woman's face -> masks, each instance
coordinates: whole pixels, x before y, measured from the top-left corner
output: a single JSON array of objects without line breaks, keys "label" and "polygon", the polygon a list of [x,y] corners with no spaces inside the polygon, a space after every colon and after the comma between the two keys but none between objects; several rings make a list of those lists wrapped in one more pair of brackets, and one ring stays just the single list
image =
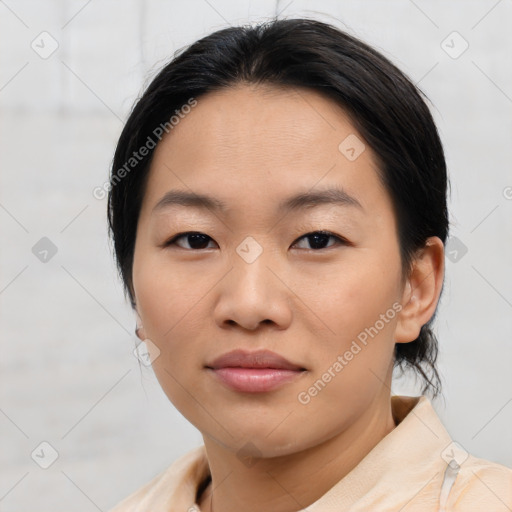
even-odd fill
[{"label": "woman's face", "polygon": [[[144,335],[161,351],[152,366],[165,393],[178,410],[204,434],[229,449],[238,450],[250,441],[265,456],[284,455],[317,445],[341,432],[385,396],[389,397],[395,335],[403,291],[396,225],[390,197],[378,179],[374,157],[343,111],[336,104],[313,91],[240,86],[199,97],[197,105],[164,137],[155,150],[138,224],[133,269],[135,297]],[[251,352],[262,349],[276,352],[302,371],[212,370],[213,360],[236,349]],[[226,209],[175,200],[154,208],[169,191],[204,195],[224,204]],[[168,246],[166,242],[185,232],[201,233],[202,237],[183,235]],[[303,194],[322,195],[305,200],[289,200]],[[347,196],[328,194],[326,190],[344,191]],[[334,235],[307,235],[322,230]],[[230,385],[221,376],[239,383]]]}]

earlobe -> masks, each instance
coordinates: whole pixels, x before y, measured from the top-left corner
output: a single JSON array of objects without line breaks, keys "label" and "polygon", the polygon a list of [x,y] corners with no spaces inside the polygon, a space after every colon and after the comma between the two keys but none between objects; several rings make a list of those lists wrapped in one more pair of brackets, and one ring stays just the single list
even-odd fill
[{"label": "earlobe", "polygon": [[143,342],[146,338],[145,332],[142,323],[142,321],[137,311],[136,312],[136,318],[137,316],[136,324],[135,333],[138,338]]},{"label": "earlobe", "polygon": [[430,237],[423,248],[419,251],[413,263],[413,267],[405,285],[402,297],[402,309],[398,318],[395,334],[395,343],[405,343],[413,341],[418,338],[422,326],[429,321],[435,312],[442,288],[444,273],[444,245],[439,237]]}]

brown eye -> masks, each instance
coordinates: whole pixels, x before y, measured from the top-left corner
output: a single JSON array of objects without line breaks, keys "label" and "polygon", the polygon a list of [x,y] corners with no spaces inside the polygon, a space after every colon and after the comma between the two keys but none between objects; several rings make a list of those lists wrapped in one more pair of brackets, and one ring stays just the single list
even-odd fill
[{"label": "brown eye", "polygon": [[[311,247],[301,247],[306,249],[319,250],[323,249],[328,248],[334,245],[346,245],[348,241],[330,232],[326,231],[315,231],[302,236],[302,237],[297,240],[307,240]],[[327,245],[330,239],[334,239],[334,243]]]},{"label": "brown eye", "polygon": [[[185,232],[175,236],[165,244],[166,248],[168,246],[176,245],[181,248],[188,250],[199,250],[207,248],[208,242],[213,240],[209,236],[199,232]],[[185,246],[178,242],[178,240],[185,240]],[[188,247],[186,246],[188,243]]]}]

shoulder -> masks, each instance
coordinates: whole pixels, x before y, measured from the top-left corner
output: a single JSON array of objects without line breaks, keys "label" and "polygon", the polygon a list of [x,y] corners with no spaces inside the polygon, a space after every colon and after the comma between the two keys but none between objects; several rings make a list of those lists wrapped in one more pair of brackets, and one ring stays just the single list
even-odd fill
[{"label": "shoulder", "polygon": [[107,512],[146,512],[150,510],[154,512],[167,511],[169,504],[194,503],[195,491],[198,482],[207,474],[208,468],[203,445],[195,448],[183,455],[148,482],[133,492]]},{"label": "shoulder", "polygon": [[456,512],[477,511],[485,510],[489,512],[510,512],[512,508],[512,469],[503,465],[469,455],[467,459],[461,464],[459,473],[453,485],[451,505],[448,509]]}]

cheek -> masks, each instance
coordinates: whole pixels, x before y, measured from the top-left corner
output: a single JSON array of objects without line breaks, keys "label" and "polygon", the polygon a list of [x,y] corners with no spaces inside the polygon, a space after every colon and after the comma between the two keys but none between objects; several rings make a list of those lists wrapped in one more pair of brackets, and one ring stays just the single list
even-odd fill
[{"label": "cheek", "polygon": [[[317,377],[329,369],[338,375],[344,374],[343,378],[335,379],[337,383],[330,387],[332,393],[339,385],[348,389],[355,387],[371,378],[378,384],[378,379],[369,371],[371,370],[384,381],[393,354],[399,292],[400,266],[397,260],[369,250],[361,250],[336,267],[316,281],[314,287],[304,288],[301,295],[321,319],[324,327],[315,356],[315,372]],[[337,372],[332,369],[339,355],[344,370]]]},{"label": "cheek", "polygon": [[134,261],[134,282],[139,312],[142,318],[146,336],[160,349],[160,355],[153,363],[153,369],[163,389],[173,403],[177,401],[177,407],[186,406],[186,396],[180,390],[180,382],[188,388],[194,385],[189,381],[191,376],[202,370],[204,347],[200,347],[205,337],[206,324],[211,316],[208,306],[208,294],[212,292],[218,277],[200,269],[200,265],[187,263],[187,267],[176,263],[170,264],[166,259],[165,252],[158,254],[152,254]]},{"label": "cheek", "polygon": [[380,315],[385,313],[399,297],[399,264],[393,261],[383,264],[368,251],[358,251],[341,263],[334,265],[326,272],[321,272],[321,277],[314,280],[314,286],[311,286],[310,276],[304,273],[300,295],[304,300],[318,315],[328,327],[338,335],[346,336],[358,333],[353,331],[374,324]]},{"label": "cheek", "polygon": [[171,264],[165,260],[165,252],[144,258],[142,257],[134,262],[134,284],[139,311],[143,319],[148,337],[153,336],[157,342],[167,345],[173,342],[175,333],[183,329],[183,325],[193,329],[194,322],[200,321],[199,315],[193,315],[194,311],[202,307],[200,299],[205,297],[212,286],[212,276],[207,275],[198,268],[197,272],[189,268],[185,269],[179,265]]},{"label": "cheek", "polygon": [[324,287],[323,309],[319,309],[322,319],[330,328],[318,339],[317,348],[314,352],[314,370],[309,381],[302,389],[304,398],[310,401],[306,407],[312,417],[325,417],[325,409],[333,409],[332,425],[327,420],[324,428],[337,428],[336,422],[341,416],[348,421],[351,415],[355,417],[368,407],[389,376],[389,372],[393,362],[394,336],[397,319],[397,311],[392,307],[396,303],[395,283],[392,278],[392,273],[384,277],[375,267],[366,267],[368,270],[327,280]]},{"label": "cheek", "polygon": [[157,257],[134,260],[134,284],[139,312],[142,319],[146,335],[159,349],[159,356],[152,362],[152,367],[162,389],[169,399],[184,416],[190,419],[190,410],[193,409],[190,399],[190,392],[195,396],[194,383],[189,376],[196,375],[201,368],[202,360],[198,344],[200,330],[205,327],[201,323],[202,314],[197,314],[202,305],[200,299],[211,288],[211,284],[199,277],[194,278],[192,287],[190,274],[171,267]]}]

